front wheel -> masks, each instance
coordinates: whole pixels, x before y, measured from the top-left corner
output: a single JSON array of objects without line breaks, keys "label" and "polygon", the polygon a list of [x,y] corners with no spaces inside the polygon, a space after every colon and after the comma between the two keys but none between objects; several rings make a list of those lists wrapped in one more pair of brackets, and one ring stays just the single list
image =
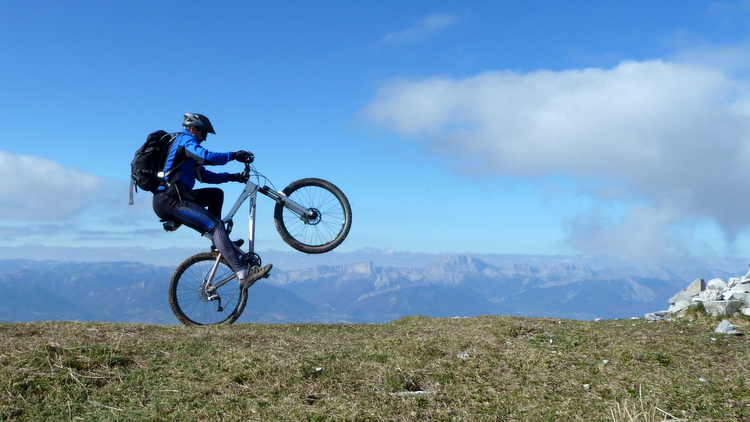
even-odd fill
[{"label": "front wheel", "polygon": [[219,255],[217,252],[205,252],[192,256],[179,265],[173,274],[169,286],[168,295],[170,306],[178,320],[186,325],[205,325],[230,324],[237,320],[243,311],[247,301],[247,289],[242,289],[239,284],[234,273],[223,258],[217,263],[212,284],[220,286],[214,290],[207,291],[204,283],[209,277]]},{"label": "front wheel", "polygon": [[316,218],[305,218],[285,207],[283,202],[276,202],[274,218],[277,229],[283,240],[293,248],[302,252],[310,254],[324,253],[332,250],[342,243],[348,234],[352,223],[352,212],[348,200],[341,190],[333,184],[325,180],[314,178],[305,178],[293,182],[283,190],[284,194],[293,201],[314,214]]}]

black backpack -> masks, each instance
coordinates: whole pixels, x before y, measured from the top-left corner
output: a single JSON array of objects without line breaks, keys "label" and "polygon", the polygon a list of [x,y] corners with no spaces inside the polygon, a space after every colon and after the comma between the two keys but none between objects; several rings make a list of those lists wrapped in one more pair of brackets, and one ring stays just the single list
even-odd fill
[{"label": "black backpack", "polygon": [[177,134],[175,133],[168,133],[162,130],[158,130],[149,134],[145,142],[136,152],[131,165],[130,204],[133,205],[133,191],[139,188],[145,191],[156,192],[163,182],[166,175],[162,173],[172,144]]}]

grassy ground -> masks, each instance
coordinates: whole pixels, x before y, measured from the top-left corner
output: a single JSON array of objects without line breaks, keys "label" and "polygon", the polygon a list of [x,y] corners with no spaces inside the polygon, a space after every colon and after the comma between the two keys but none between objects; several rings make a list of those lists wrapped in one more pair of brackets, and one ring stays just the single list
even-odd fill
[{"label": "grassy ground", "polygon": [[[692,421],[750,421],[750,345],[747,337],[712,333],[719,320],[702,317],[671,322],[648,323],[643,320],[615,320],[595,322],[494,316],[462,319],[407,318],[381,325],[253,324],[198,328],[128,324],[63,322],[0,324],[0,420],[52,420],[235,421],[258,420],[327,421],[631,421],[687,420]],[[743,332],[750,324],[742,320],[734,321]]]}]

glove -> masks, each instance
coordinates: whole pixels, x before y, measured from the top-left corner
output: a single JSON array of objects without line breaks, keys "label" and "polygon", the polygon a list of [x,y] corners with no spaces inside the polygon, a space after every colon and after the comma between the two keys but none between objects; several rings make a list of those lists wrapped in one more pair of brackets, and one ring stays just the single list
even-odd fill
[{"label": "glove", "polygon": [[245,183],[249,180],[248,176],[242,173],[235,173],[229,175],[229,181],[232,182],[238,182]]},{"label": "glove", "polygon": [[234,152],[234,159],[237,161],[244,163],[252,163],[254,159],[254,155],[250,152],[242,150],[241,150]]}]

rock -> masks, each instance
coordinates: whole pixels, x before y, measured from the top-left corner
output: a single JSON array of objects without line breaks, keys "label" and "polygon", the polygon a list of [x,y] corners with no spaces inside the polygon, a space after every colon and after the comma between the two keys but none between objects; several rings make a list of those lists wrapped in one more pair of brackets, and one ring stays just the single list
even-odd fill
[{"label": "rock", "polygon": [[714,332],[732,335],[737,335],[741,334],[737,331],[737,326],[736,326],[729,321],[727,320],[723,320],[717,327]]},{"label": "rock", "polygon": [[720,290],[712,289],[706,289],[693,299],[695,301],[719,301],[723,300],[722,296],[722,292]]},{"label": "rock", "polygon": [[687,300],[678,300],[678,301],[672,304],[668,310],[668,312],[673,313],[677,313],[681,311],[686,309],[691,306],[692,302],[691,302]]},{"label": "rock", "polygon": [[394,393],[395,395],[402,396],[415,396],[420,395],[427,394],[429,393],[427,391],[419,390],[416,391],[403,391]]},{"label": "rock", "polygon": [[680,300],[684,300],[689,299],[699,294],[705,290],[706,286],[704,280],[699,278],[693,282],[686,288],[679,292],[669,300],[669,304],[673,304]]},{"label": "rock", "polygon": [[697,303],[703,303],[706,313],[715,316],[730,316],[738,312],[750,317],[750,270],[743,278],[735,277],[730,278],[728,283],[719,278],[712,279],[707,283],[702,279],[696,279],[687,287],[669,299],[670,306],[668,310],[649,313],[644,316],[649,321],[671,320],[673,316],[682,316],[688,308]]},{"label": "rock", "polygon": [[722,291],[727,289],[728,288],[728,284],[722,280],[718,278],[716,278],[709,281],[706,286],[706,289],[713,290]]},{"label": "rock", "polygon": [[653,322],[665,320],[669,319],[670,315],[671,315],[669,311],[665,310],[666,311],[659,311],[645,314],[645,317],[647,321]]},{"label": "rock", "polygon": [[711,300],[709,301],[703,301],[704,308],[708,314],[715,316],[730,316],[739,310],[741,302],[736,300]]},{"label": "rock", "polygon": [[725,292],[723,292],[722,296],[723,300],[737,300],[741,302],[745,305],[750,304],[750,293],[743,290],[733,288]]},{"label": "rock", "polygon": [[727,298],[728,297],[727,293],[746,293],[750,292],[750,284],[738,284],[736,285],[731,287],[731,288],[724,292],[724,297]]}]

